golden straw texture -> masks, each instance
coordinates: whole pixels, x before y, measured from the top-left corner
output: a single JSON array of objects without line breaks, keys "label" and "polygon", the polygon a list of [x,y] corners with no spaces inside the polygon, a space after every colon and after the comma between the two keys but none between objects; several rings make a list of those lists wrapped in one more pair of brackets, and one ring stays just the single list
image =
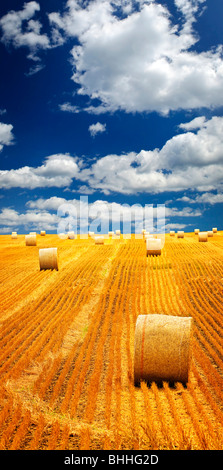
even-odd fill
[{"label": "golden straw texture", "polygon": [[39,249],[39,260],[40,270],[47,269],[53,269],[58,270],[58,269],[57,248],[46,248],[42,249]]},{"label": "golden straw texture", "polygon": [[41,236],[45,236],[46,235],[46,231],[41,231],[40,234]]},{"label": "golden straw texture", "polygon": [[199,229],[195,229],[194,232],[196,234],[197,234],[201,231]]},{"label": "golden straw texture", "polygon": [[170,231],[170,236],[175,236],[175,231]]},{"label": "golden straw texture", "polygon": [[207,232],[208,236],[209,237],[213,237],[213,231],[209,231]]},{"label": "golden straw texture", "polygon": [[12,232],[11,237],[13,239],[17,239],[17,232]]},{"label": "golden straw texture", "polygon": [[139,384],[141,380],[149,382],[153,381],[158,382],[166,381],[173,382],[181,382],[185,383],[188,381],[189,369],[191,358],[192,332],[192,317],[182,317],[159,314],[150,314],[148,315],[139,315],[137,319],[135,331],[134,356],[134,378],[135,384]]},{"label": "golden straw texture", "polygon": [[212,228],[213,233],[217,233],[217,228],[215,227],[216,228]]}]

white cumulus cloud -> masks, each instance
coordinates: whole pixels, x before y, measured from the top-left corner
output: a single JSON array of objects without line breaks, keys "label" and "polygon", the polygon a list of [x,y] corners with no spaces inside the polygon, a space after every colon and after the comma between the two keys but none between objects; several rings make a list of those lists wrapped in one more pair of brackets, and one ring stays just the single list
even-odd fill
[{"label": "white cumulus cloud", "polygon": [[41,34],[41,23],[37,20],[33,19],[34,15],[40,10],[40,5],[35,1],[30,1],[32,2],[24,3],[23,10],[15,11],[10,11],[0,19],[0,24],[2,31],[2,42],[6,44],[6,45],[11,44],[16,48],[24,46],[28,47],[33,53],[38,47],[43,48],[49,48],[49,40],[46,34]]},{"label": "white cumulus cloud", "polygon": [[12,131],[13,127],[11,124],[7,124],[0,122],[0,151],[3,149],[4,145],[11,145],[13,142],[14,137]]},{"label": "white cumulus cloud", "polygon": [[138,153],[132,152],[120,154],[108,154],[100,158],[86,162],[83,157],[72,156],[68,154],[56,154],[47,157],[41,166],[35,167],[28,166],[9,170],[0,171],[1,180],[0,185],[3,188],[17,187],[33,189],[39,187],[51,187],[70,188],[73,182],[80,184],[79,191],[84,188],[84,194],[99,191],[105,194],[115,193],[128,194],[150,193],[155,194],[171,191],[183,191],[189,189],[204,192],[216,190],[221,193],[223,181],[223,118],[215,116],[206,121],[201,117],[199,121],[202,127],[191,130],[186,131],[174,136],[166,142],[161,149],[147,150],[142,150]]},{"label": "white cumulus cloud", "polygon": [[105,132],[106,128],[106,124],[103,124],[99,122],[96,123],[91,125],[90,124],[89,129],[88,127],[90,133],[93,137],[99,133],[101,133]]},{"label": "white cumulus cloud", "polygon": [[114,2],[107,0],[96,0],[89,2],[81,3],[74,0],[69,0],[66,5],[66,11],[62,14],[57,12],[49,14],[49,19],[53,28],[69,37],[78,39],[79,44],[74,46],[71,52],[73,60],[74,73],[72,77],[73,81],[79,85],[79,93],[99,100],[98,107],[91,104],[84,109],[89,112],[97,114],[108,111],[123,110],[127,112],[155,111],[166,114],[171,110],[186,109],[190,110],[201,107],[210,107],[222,105],[223,72],[222,49],[220,45],[214,49],[201,52],[192,51],[191,46],[195,45],[198,40],[198,36],[194,28],[196,17],[205,4],[204,0],[175,0],[175,4],[183,16],[183,25],[173,24],[167,7],[159,3],[148,1],[126,2],[122,9],[124,14],[120,17],[116,14],[117,8],[121,8],[121,2]]}]

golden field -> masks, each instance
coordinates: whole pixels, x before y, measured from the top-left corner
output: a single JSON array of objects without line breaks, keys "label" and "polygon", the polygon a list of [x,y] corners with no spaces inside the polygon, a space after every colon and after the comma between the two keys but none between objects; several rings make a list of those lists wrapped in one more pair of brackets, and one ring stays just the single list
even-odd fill
[{"label": "golden field", "polygon": [[[223,449],[223,309],[222,305],[223,255],[223,232],[218,232],[205,243],[199,243],[196,234],[185,233],[185,239],[178,239],[167,234],[161,256],[146,256],[144,239],[107,239],[104,245],[96,245],[92,239],[61,240],[57,235],[37,236],[37,246],[25,246],[25,236],[20,234],[14,241],[10,235],[0,235],[0,449],[96,449],[133,449],[202,450]],[[166,382],[160,387],[154,382],[150,385],[143,382],[136,388],[133,377],[134,337],[136,319],[139,314],[150,314],[154,313],[193,317],[193,334],[192,357],[189,380],[186,386],[180,383],[171,385]],[[59,270],[39,270],[39,248],[58,247]]]}]

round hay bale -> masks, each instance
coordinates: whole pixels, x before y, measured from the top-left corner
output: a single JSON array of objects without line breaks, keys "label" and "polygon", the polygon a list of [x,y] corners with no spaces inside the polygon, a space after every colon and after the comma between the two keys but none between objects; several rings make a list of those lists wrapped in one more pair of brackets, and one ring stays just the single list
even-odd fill
[{"label": "round hay bale", "polygon": [[150,255],[161,255],[161,239],[149,238],[147,238],[146,241],[146,252],[147,256]]},{"label": "round hay bale", "polygon": [[196,234],[198,234],[200,231],[200,229],[195,229],[194,232]]},{"label": "round hay bale", "polygon": [[69,231],[68,234],[68,239],[75,239],[75,235],[74,231]]},{"label": "round hay bale", "polygon": [[175,236],[175,231],[170,231],[170,236],[174,236],[173,237]]},{"label": "round hay bale", "polygon": [[184,231],[178,231],[177,234],[177,238],[184,238]]},{"label": "round hay bale", "polygon": [[41,236],[45,236],[46,235],[46,231],[41,231],[40,234]]},{"label": "round hay bale", "polygon": [[104,237],[102,236],[95,236],[95,244],[104,244]]},{"label": "round hay bale", "polygon": [[207,232],[208,236],[209,237],[213,237],[213,231],[209,231]]},{"label": "round hay bale", "polygon": [[36,235],[30,234],[29,235],[25,235],[25,240],[26,246],[36,246],[37,243],[36,239]]},{"label": "round hay bale", "polygon": [[64,233],[59,233],[58,235],[60,239],[64,240],[68,238],[68,235]]},{"label": "round hay bale", "polygon": [[88,236],[93,238],[95,234],[93,231],[89,231],[88,235],[90,235]]},{"label": "round hay bale", "polygon": [[201,242],[207,242],[208,240],[208,236],[207,232],[199,232],[198,237],[198,241]]},{"label": "round hay bale", "polygon": [[149,315],[139,315],[137,319],[135,331],[134,356],[134,378],[135,384],[139,384],[141,380],[149,382],[155,381],[160,383],[163,381],[175,382],[177,381],[185,383],[188,381],[188,376],[191,357],[192,331],[192,317],[182,317],[157,314],[151,314]]},{"label": "round hay bale", "polygon": [[116,230],[116,235],[119,236],[120,236],[121,232],[120,230]]},{"label": "round hay bale", "polygon": [[46,248],[42,249],[39,249],[39,260],[40,270],[47,269],[52,269],[58,270],[58,269],[57,248]]},{"label": "round hay bale", "polygon": [[13,239],[17,239],[17,232],[12,232],[11,237]]},{"label": "round hay bale", "polygon": [[216,228],[212,228],[213,233],[217,233],[217,228],[215,227]]},{"label": "round hay bale", "polygon": [[114,235],[114,231],[109,231],[108,233],[109,237],[112,237]]}]

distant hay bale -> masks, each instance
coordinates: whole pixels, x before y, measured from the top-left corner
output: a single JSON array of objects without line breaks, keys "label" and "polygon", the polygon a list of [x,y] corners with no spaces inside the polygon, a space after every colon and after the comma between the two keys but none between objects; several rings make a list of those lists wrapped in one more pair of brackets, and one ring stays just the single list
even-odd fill
[{"label": "distant hay bale", "polygon": [[177,238],[184,238],[184,231],[178,231],[177,234]]},{"label": "distant hay bale", "polygon": [[17,239],[17,232],[12,232],[11,237],[13,239]]},{"label": "distant hay bale", "polygon": [[39,260],[40,270],[50,269],[54,270],[52,269],[58,270],[58,269],[57,248],[46,248],[42,249],[39,249]]},{"label": "distant hay bale", "polygon": [[215,227],[216,228],[212,228],[213,233],[217,233],[217,228]]},{"label": "distant hay bale", "polygon": [[191,358],[192,334],[192,317],[182,317],[159,314],[150,314],[148,315],[139,315],[137,319],[135,331],[134,356],[134,379],[136,386],[142,380],[149,382],[155,381],[160,383],[163,381],[175,382],[177,381],[187,383]]},{"label": "distant hay bale", "polygon": [[194,232],[196,234],[198,234],[200,231],[200,229],[195,229]]},{"label": "distant hay bale", "polygon": [[207,232],[199,232],[198,237],[199,242],[207,242],[208,240],[208,236]]},{"label": "distant hay bale", "polygon": [[175,236],[175,231],[170,231],[170,236],[176,237]]},{"label": "distant hay bale", "polygon": [[31,234],[25,235],[25,240],[26,246],[36,246],[37,244],[36,235],[34,235],[30,233]]},{"label": "distant hay bale", "polygon": [[109,237],[112,237],[114,235],[114,231],[109,231],[108,233]]},{"label": "distant hay bale", "polygon": [[93,238],[95,234],[93,231],[89,231],[88,233],[89,237]]},{"label": "distant hay bale", "polygon": [[95,244],[104,244],[104,237],[102,236],[95,236]]},{"label": "distant hay bale", "polygon": [[59,233],[58,235],[60,239],[64,240],[68,238],[68,235],[64,233]]},{"label": "distant hay bale", "polygon": [[75,239],[75,235],[74,231],[70,231],[69,233],[68,231],[68,239]]},{"label": "distant hay bale", "polygon": [[161,239],[148,238],[146,241],[146,255],[161,255]]},{"label": "distant hay bale", "polygon": [[46,235],[46,231],[43,231],[43,229],[40,233],[41,236],[45,236]]},{"label": "distant hay bale", "polygon": [[116,230],[116,235],[119,236],[120,236],[121,232],[120,230]]},{"label": "distant hay bale", "polygon": [[213,231],[209,231],[207,232],[208,236],[209,237],[213,237]]}]

